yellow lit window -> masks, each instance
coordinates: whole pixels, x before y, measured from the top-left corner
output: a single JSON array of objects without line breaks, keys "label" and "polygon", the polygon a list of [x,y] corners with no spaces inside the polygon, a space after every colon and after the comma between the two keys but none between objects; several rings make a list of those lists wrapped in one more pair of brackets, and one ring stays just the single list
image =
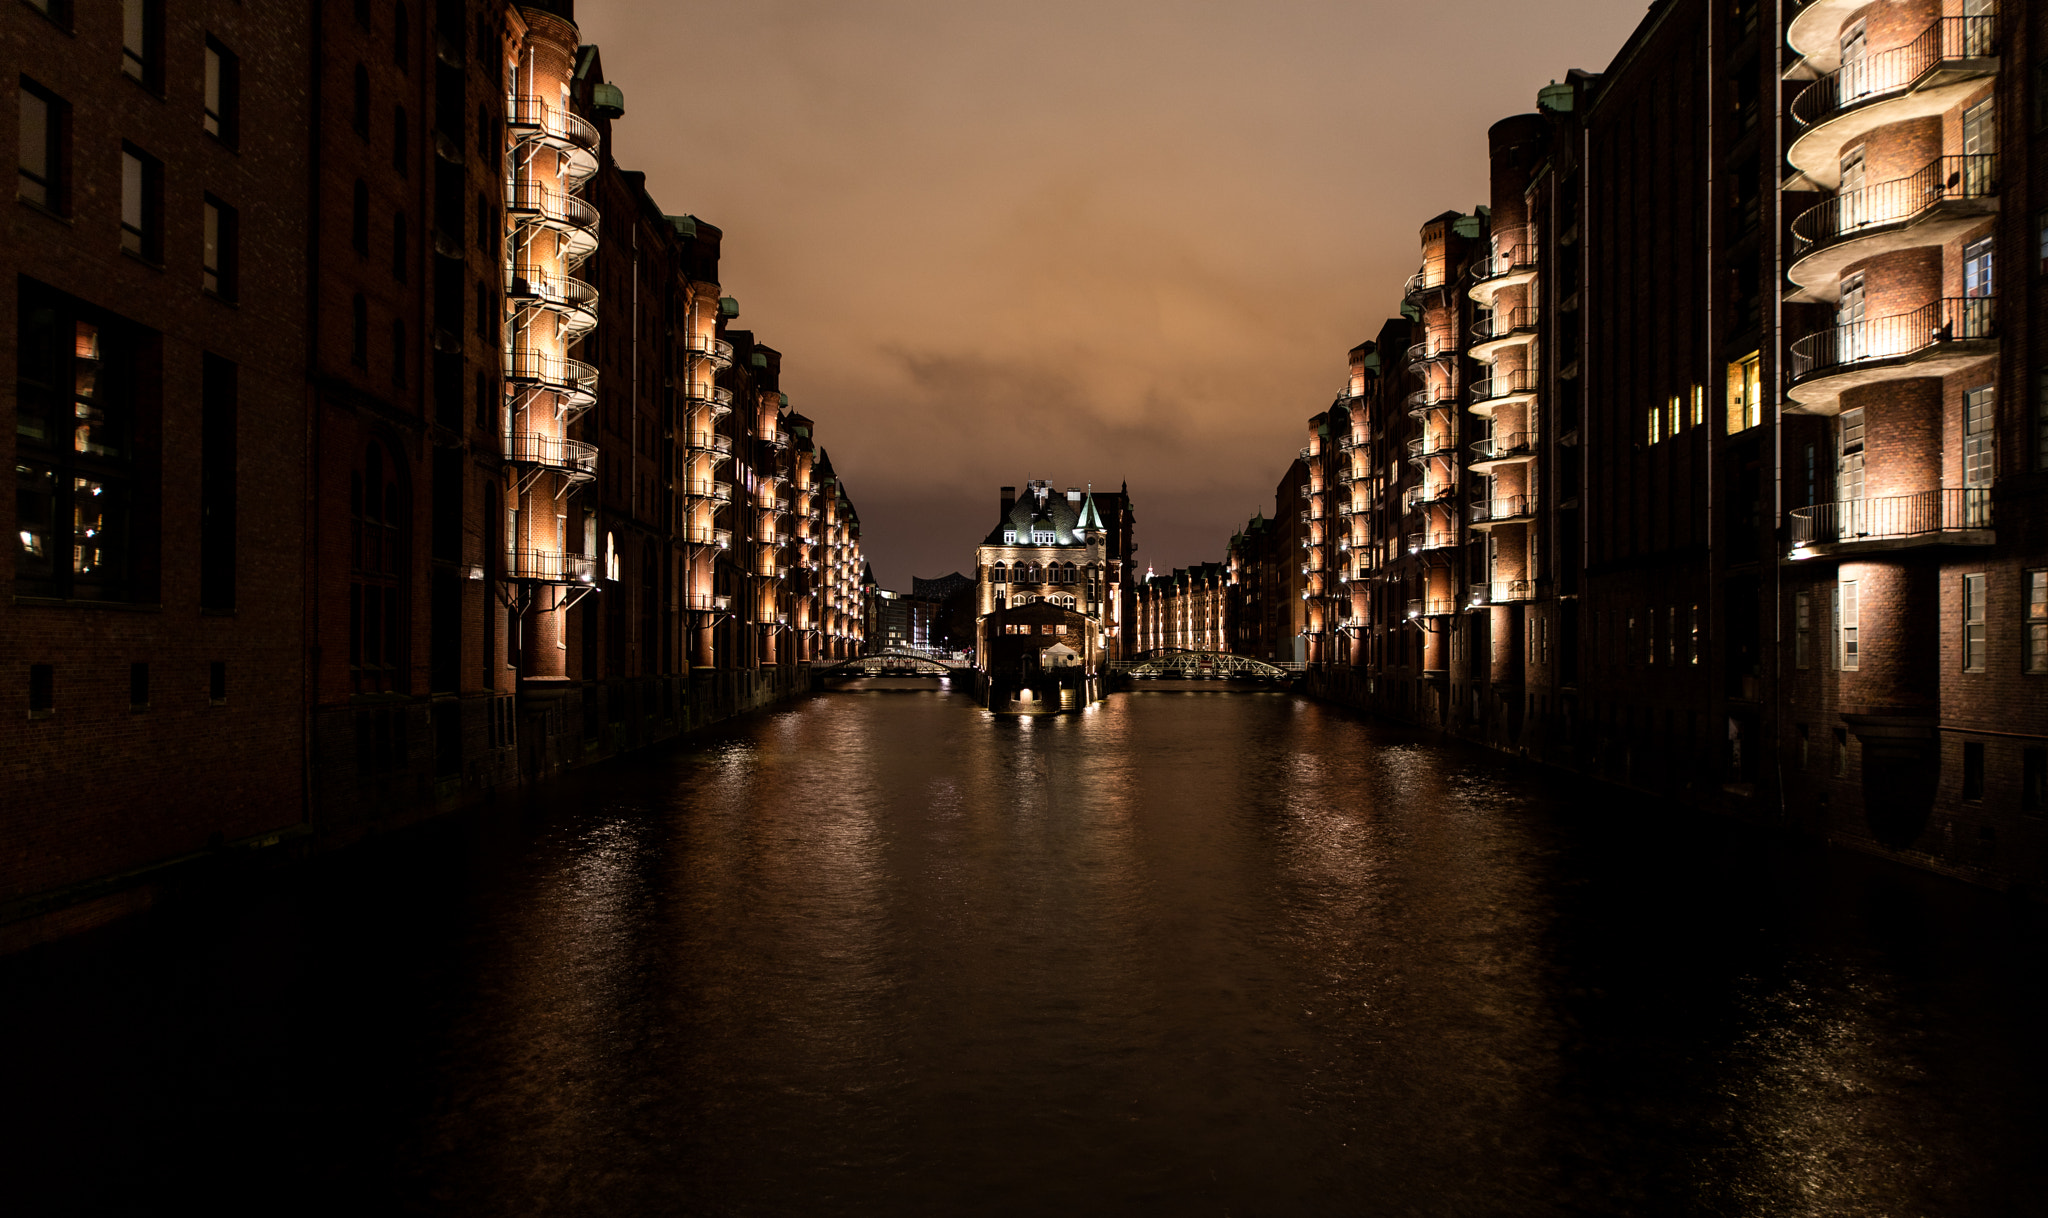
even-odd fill
[{"label": "yellow lit window", "polygon": [[1728,366],[1727,374],[1728,409],[1727,416],[1727,430],[1731,434],[1761,425],[1763,400],[1760,353],[1753,352]]},{"label": "yellow lit window", "polygon": [[1690,424],[1694,426],[1701,426],[1705,424],[1705,390],[1704,386],[1696,384],[1691,388],[1691,401]]}]

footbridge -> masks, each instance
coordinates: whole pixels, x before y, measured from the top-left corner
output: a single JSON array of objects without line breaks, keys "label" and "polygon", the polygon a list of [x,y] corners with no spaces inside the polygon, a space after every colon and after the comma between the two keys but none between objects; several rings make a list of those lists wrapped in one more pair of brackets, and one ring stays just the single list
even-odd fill
[{"label": "footbridge", "polygon": [[1156,677],[1186,679],[1254,679],[1288,681],[1300,674],[1306,666],[1298,662],[1272,662],[1238,654],[1175,648],[1168,648],[1146,653],[1129,660],[1111,662],[1109,667],[1112,672],[1125,677]]},{"label": "footbridge", "polygon": [[872,676],[884,672],[899,672],[908,670],[924,675],[947,675],[971,671],[971,663],[944,653],[918,649],[896,648],[854,657],[831,664],[813,664],[813,676]]}]

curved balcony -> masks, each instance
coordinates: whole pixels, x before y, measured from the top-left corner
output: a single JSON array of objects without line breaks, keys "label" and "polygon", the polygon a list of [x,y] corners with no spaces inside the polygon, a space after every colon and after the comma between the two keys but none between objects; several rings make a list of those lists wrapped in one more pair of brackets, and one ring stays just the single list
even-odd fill
[{"label": "curved balcony", "polygon": [[1793,510],[1787,517],[1792,559],[1939,545],[1987,545],[1993,543],[1991,488],[1940,488],[1906,495],[1827,503]]},{"label": "curved balcony", "polygon": [[693,455],[707,455],[716,463],[730,459],[732,452],[732,441],[730,437],[718,433],[698,431],[686,431],[683,437],[683,447]]},{"label": "curved balcony", "polygon": [[1431,385],[1411,393],[1406,397],[1406,412],[1412,417],[1421,418],[1431,411],[1455,409],[1458,390],[1454,378],[1446,378],[1442,385]]},{"label": "curved balcony", "polygon": [[707,360],[720,370],[730,367],[733,360],[733,348],[731,343],[708,334],[688,335],[683,342],[683,350],[686,358]]},{"label": "curved balcony", "polygon": [[1473,583],[1470,589],[1470,603],[1474,607],[1492,604],[1505,604],[1535,600],[1533,580],[1495,580],[1489,582]]},{"label": "curved balcony", "polygon": [[1346,485],[1356,482],[1361,476],[1349,461],[1339,463],[1334,474],[1334,481],[1341,485]]},{"label": "curved balcony", "polygon": [[556,472],[573,484],[595,480],[597,451],[591,444],[536,432],[514,432],[504,437],[504,460],[509,464]]},{"label": "curved balcony", "polygon": [[1348,453],[1365,447],[1369,443],[1365,438],[1347,434],[1338,441],[1338,452]]},{"label": "curved balcony", "polygon": [[732,534],[730,529],[712,527],[705,524],[686,523],[677,533],[686,544],[702,546],[714,546],[720,549],[730,549]]},{"label": "curved balcony", "polygon": [[1528,401],[1534,397],[1540,386],[1541,375],[1536,369],[1524,368],[1483,378],[1474,382],[1471,388],[1471,408],[1475,413],[1488,414],[1497,406]]},{"label": "curved balcony", "polygon": [[555,314],[560,320],[562,336],[566,341],[573,341],[595,328],[598,320],[598,291],[587,282],[534,265],[518,265],[507,269],[505,276],[507,297],[523,306],[539,308]]},{"label": "curved balcony", "polygon": [[1906,45],[1870,54],[1826,73],[1805,87],[1794,99],[1790,110],[1796,122],[1806,129],[1787,150],[1787,160],[1814,183],[1828,190],[1839,186],[1841,150],[1879,126],[1940,114],[1951,108],[1983,78],[1997,71],[1997,16],[1938,18]]},{"label": "curved balcony", "polygon": [[1792,225],[1797,257],[1787,275],[1800,289],[1787,295],[1788,302],[1807,302],[1837,299],[1841,272],[1849,264],[1899,249],[1943,244],[1997,211],[1999,185],[1996,155],[1942,156],[1911,175],[1842,194],[1800,213]]},{"label": "curved balcony", "polygon": [[594,582],[597,568],[594,556],[558,550],[535,548],[512,548],[505,554],[505,576],[511,580],[544,584],[586,584]]},{"label": "curved balcony", "polygon": [[699,387],[690,387],[683,394],[686,410],[708,409],[713,424],[731,413],[734,395],[731,390],[714,387],[707,389]]},{"label": "curved balcony", "polygon": [[1407,603],[1407,616],[1412,619],[1424,616],[1444,616],[1453,615],[1458,612],[1458,602],[1453,598],[1431,597],[1429,598],[1410,598]]},{"label": "curved balcony", "polygon": [[1524,523],[1534,517],[1534,498],[1526,495],[1513,495],[1473,502],[1468,507],[1468,519],[1474,529],[1483,531],[1499,525]]},{"label": "curved balcony", "polygon": [[562,239],[565,258],[571,266],[579,264],[597,248],[601,218],[596,208],[584,200],[533,181],[513,181],[506,184],[505,200],[508,211],[518,223],[541,228],[555,233]]},{"label": "curved balcony", "polygon": [[1480,305],[1490,307],[1498,292],[1506,288],[1527,285],[1535,280],[1538,250],[1534,243],[1523,243],[1500,251],[1481,260],[1475,265],[1474,282],[1468,290],[1469,298]]},{"label": "curved balcony", "polygon": [[531,349],[513,349],[504,354],[504,374],[507,381],[552,392],[567,400],[571,407],[586,407],[595,402],[598,379],[597,370],[588,363]]},{"label": "curved balcony", "polygon": [[730,599],[727,595],[692,593],[685,597],[686,607],[693,612],[715,613],[728,611],[730,607]]},{"label": "curved balcony", "polygon": [[516,95],[506,98],[507,132],[518,144],[538,144],[562,154],[564,177],[579,185],[597,170],[596,154],[601,138],[594,125],[565,108],[549,104],[538,96]]},{"label": "curved balcony", "polygon": [[1412,301],[1417,299],[1431,291],[1439,290],[1446,285],[1442,265],[1432,265],[1426,261],[1403,285],[1403,298]]},{"label": "curved balcony", "polygon": [[1452,548],[1458,544],[1455,530],[1446,528],[1432,528],[1410,533],[1407,537],[1407,546],[1410,554],[1417,554],[1430,551]]},{"label": "curved balcony", "polygon": [[1485,471],[1502,465],[1532,461],[1536,457],[1535,446],[1537,438],[1534,433],[1519,431],[1496,434],[1471,445],[1473,457],[1469,464],[1474,470]]},{"label": "curved balcony", "polygon": [[1471,328],[1475,342],[1468,352],[1471,357],[1482,362],[1490,362],[1501,352],[1509,348],[1531,342],[1535,339],[1539,328],[1540,306],[1528,305],[1509,310]]},{"label": "curved balcony", "polygon": [[719,505],[729,504],[732,497],[732,483],[719,480],[692,479],[682,479],[677,483],[679,493],[687,499],[707,501]]},{"label": "curved balcony", "polygon": [[1446,435],[1430,436],[1426,435],[1408,440],[1405,447],[1407,458],[1411,464],[1422,465],[1431,460],[1453,458],[1456,454],[1455,442]]},{"label": "curved balcony", "polygon": [[1412,372],[1425,366],[1432,361],[1454,359],[1459,353],[1454,344],[1429,339],[1413,344],[1407,349],[1405,362]]},{"label": "curved balcony", "polygon": [[1941,298],[1909,313],[1832,327],[1792,343],[1792,380],[1786,395],[1799,403],[1799,413],[1835,414],[1842,391],[1889,380],[1943,376],[1998,353],[1996,297]]}]

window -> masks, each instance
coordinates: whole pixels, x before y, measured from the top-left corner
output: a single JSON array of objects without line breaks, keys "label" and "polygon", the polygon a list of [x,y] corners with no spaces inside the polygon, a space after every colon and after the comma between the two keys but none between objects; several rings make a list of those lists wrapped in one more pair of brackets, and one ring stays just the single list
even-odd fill
[{"label": "window", "polygon": [[1653,407],[1647,411],[1646,426],[1646,435],[1647,443],[1654,446],[1662,440],[1663,413],[1660,409]]},{"label": "window", "polygon": [[154,538],[154,503],[137,499],[146,483],[138,453],[146,450],[152,415],[138,390],[158,380],[146,359],[157,351],[148,334],[39,285],[23,282],[19,302],[17,409],[17,532],[16,591],[18,595],[101,601],[141,600],[155,593],[137,576],[148,569],[141,553]]},{"label": "window", "polygon": [[72,9],[71,0],[26,0],[29,6],[43,15],[60,28],[68,32],[72,30]]},{"label": "window", "polygon": [[1691,389],[1690,400],[1690,412],[1689,425],[1694,426],[1702,426],[1706,423],[1705,386],[1694,384]]},{"label": "window", "polygon": [[397,470],[379,443],[368,443],[350,481],[351,534],[348,657],[354,693],[403,692],[405,534],[405,498]]},{"label": "window", "polygon": [[1003,536],[1004,544],[1015,544],[1017,539],[1017,531],[1014,529],[1005,529]]},{"label": "window", "polygon": [[28,715],[30,719],[48,718],[54,715],[54,670],[51,664],[31,664],[29,672],[29,702]]},{"label": "window", "polygon": [[1984,298],[1994,296],[1994,242],[1988,237],[1967,244],[1963,250],[1964,274],[1964,296],[1971,298]]},{"label": "window", "polygon": [[229,147],[236,146],[238,139],[239,113],[239,65],[237,56],[209,36],[204,49],[203,129]]},{"label": "window", "polygon": [[393,225],[391,274],[400,283],[407,282],[409,258],[408,222],[404,212],[399,212],[394,216]]},{"label": "window", "polygon": [[67,137],[70,109],[67,103],[24,78],[20,82],[18,198],[59,215],[69,214]]},{"label": "window", "polygon": [[1988,645],[1985,611],[1986,575],[1981,573],[1967,574],[1962,577],[1963,667],[1964,672],[1979,673],[1985,671]]},{"label": "window", "polygon": [[1762,424],[1762,390],[1760,353],[1753,353],[1727,366],[1728,407],[1726,425],[1728,433],[1733,434]]},{"label": "window", "polygon": [[232,611],[236,606],[237,517],[238,513],[238,368],[229,361],[208,353],[202,362],[201,445],[199,479],[199,560],[200,605],[203,610]]},{"label": "window", "polygon": [[1703,647],[1700,610],[1698,605],[1692,605],[1689,612],[1689,662],[1692,666],[1701,663]]},{"label": "window", "polygon": [[394,110],[392,155],[394,170],[402,177],[407,176],[409,164],[409,127],[406,109],[399,107]]},{"label": "window", "polygon": [[1994,480],[1995,456],[1993,426],[1995,386],[1985,386],[1967,391],[1964,397],[1965,412],[1963,454],[1964,486],[1968,488],[1988,488]]},{"label": "window", "polygon": [[1864,409],[1860,407],[1842,411],[1836,423],[1838,452],[1836,498],[1841,505],[1839,527],[1843,536],[1863,535],[1868,530],[1862,512],[1865,489],[1864,441],[1865,427]]},{"label": "window", "polygon": [[1042,530],[1034,528],[1031,535],[1033,545],[1049,545],[1056,544],[1056,534],[1050,530]]},{"label": "window", "polygon": [[1802,670],[1810,668],[1811,662],[1812,594],[1806,591],[1796,592],[1794,603],[1795,667]]},{"label": "window", "polygon": [[203,199],[202,266],[202,290],[223,300],[234,301],[237,297],[238,212],[210,195]]},{"label": "window", "polygon": [[360,138],[368,139],[370,119],[370,88],[367,68],[360,63],[355,66],[353,82],[354,86],[353,109],[353,128]]},{"label": "window", "polygon": [[991,570],[991,583],[1003,583],[1007,582],[1007,571],[1004,564],[998,563]]},{"label": "window", "polygon": [[162,75],[161,65],[162,19],[160,0],[123,0],[122,50],[121,69],[124,74],[153,90],[160,91]]},{"label": "window", "polygon": [[1843,580],[1838,584],[1837,601],[1838,668],[1843,671],[1856,671],[1859,667],[1859,637],[1860,615],[1857,580]]},{"label": "window", "polygon": [[2021,798],[2022,810],[2040,811],[2048,807],[2048,748],[2027,747],[2022,750],[2023,767]]},{"label": "window", "polygon": [[1962,799],[1966,801],[1982,801],[1984,794],[1984,777],[1985,745],[1980,742],[1965,742],[1962,747]]},{"label": "window", "polygon": [[209,662],[208,680],[209,702],[212,706],[224,706],[227,702],[227,666],[225,661],[216,660]]},{"label": "window", "polygon": [[2023,659],[2023,672],[2036,675],[2048,674],[2048,570],[2037,569],[2024,572],[2026,595],[2023,643],[2025,651]]},{"label": "window", "polygon": [[121,218],[122,250],[153,263],[161,262],[162,212],[161,190],[162,174],[161,163],[132,146],[124,145],[121,155]]}]

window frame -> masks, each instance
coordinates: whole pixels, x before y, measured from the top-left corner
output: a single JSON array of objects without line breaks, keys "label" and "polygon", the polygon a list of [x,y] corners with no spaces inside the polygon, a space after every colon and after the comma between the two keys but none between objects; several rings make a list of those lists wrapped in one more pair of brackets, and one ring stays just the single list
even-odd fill
[{"label": "window frame", "polygon": [[1835,616],[1837,671],[1860,671],[1860,589],[1858,580],[1838,580],[1836,587]]},{"label": "window frame", "polygon": [[202,128],[215,140],[231,150],[239,147],[240,58],[215,36],[208,34],[204,46],[204,73],[202,93]]},{"label": "window frame", "polygon": [[[158,268],[162,268],[164,246],[163,163],[137,145],[123,141],[120,152],[121,166],[120,227],[122,252]],[[131,224],[129,212],[132,185],[138,213],[135,223]],[[132,160],[137,167],[131,184],[129,164]]]},{"label": "window frame", "polygon": [[1967,673],[1984,673],[1988,666],[1988,618],[1986,612],[1988,581],[1986,573],[1964,573],[1961,577],[1961,645],[1962,672]]},{"label": "window frame", "polygon": [[[163,94],[164,25],[162,0],[122,0],[122,28],[119,66],[121,74],[160,98]],[[131,38],[140,44],[132,46]]]},{"label": "window frame", "polygon": [[2048,568],[2023,569],[2025,598],[2022,604],[2022,639],[2023,649],[2021,670],[2023,675],[2048,675]]},{"label": "window frame", "polygon": [[[71,212],[70,136],[72,107],[65,98],[24,74],[19,79],[18,111],[33,97],[43,107],[42,175],[31,179],[30,167],[23,162],[18,148],[17,199],[27,205],[57,217],[69,217]],[[32,198],[23,188],[24,180],[33,180],[42,195],[42,199]]]},{"label": "window frame", "polygon": [[202,199],[201,291],[225,303],[235,303],[239,297],[239,210],[208,192]]}]

